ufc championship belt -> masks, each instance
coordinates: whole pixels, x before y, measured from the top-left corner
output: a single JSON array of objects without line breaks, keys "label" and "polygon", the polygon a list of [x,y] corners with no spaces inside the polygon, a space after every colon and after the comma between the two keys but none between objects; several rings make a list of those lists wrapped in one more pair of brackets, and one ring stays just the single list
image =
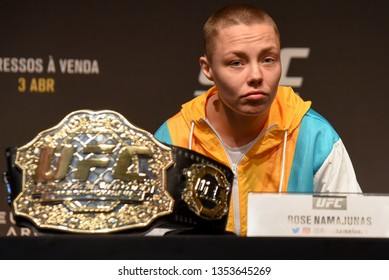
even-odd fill
[{"label": "ufc championship belt", "polygon": [[145,231],[160,224],[189,227],[210,232],[224,232],[227,220],[233,175],[229,168],[201,154],[185,149],[160,143],[148,132],[134,126],[121,115],[113,111],[95,111],[84,110],[71,113],[56,126],[40,133],[30,143],[18,148],[10,148],[6,151],[8,170],[4,176],[9,193],[8,198],[17,221],[23,221],[34,226],[40,231],[55,231],[79,233],[106,233],[124,231],[134,232]]}]

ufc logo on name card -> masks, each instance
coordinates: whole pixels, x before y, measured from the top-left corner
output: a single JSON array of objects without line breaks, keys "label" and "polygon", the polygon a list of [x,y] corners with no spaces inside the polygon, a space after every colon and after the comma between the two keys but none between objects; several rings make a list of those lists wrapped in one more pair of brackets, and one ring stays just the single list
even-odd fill
[{"label": "ufc logo on name card", "polygon": [[315,209],[339,210],[347,210],[347,197],[326,196],[313,196],[313,200],[312,201],[313,203],[312,208]]}]

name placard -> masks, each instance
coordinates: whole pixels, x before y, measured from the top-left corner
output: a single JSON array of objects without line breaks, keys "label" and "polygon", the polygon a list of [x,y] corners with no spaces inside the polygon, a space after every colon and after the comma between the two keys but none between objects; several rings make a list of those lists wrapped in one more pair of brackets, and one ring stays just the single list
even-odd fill
[{"label": "name placard", "polygon": [[304,194],[250,193],[248,199],[248,229],[247,236],[321,237],[369,237],[376,238],[389,237],[389,196],[383,195],[349,194]]}]

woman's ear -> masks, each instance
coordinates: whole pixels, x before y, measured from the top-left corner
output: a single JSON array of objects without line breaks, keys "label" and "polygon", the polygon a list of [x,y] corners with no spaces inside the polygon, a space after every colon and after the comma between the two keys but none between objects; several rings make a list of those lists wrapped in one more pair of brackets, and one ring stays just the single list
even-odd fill
[{"label": "woman's ear", "polygon": [[206,78],[210,80],[211,81],[213,81],[212,72],[212,71],[209,60],[204,56],[200,57],[200,61],[199,59],[201,69]]}]

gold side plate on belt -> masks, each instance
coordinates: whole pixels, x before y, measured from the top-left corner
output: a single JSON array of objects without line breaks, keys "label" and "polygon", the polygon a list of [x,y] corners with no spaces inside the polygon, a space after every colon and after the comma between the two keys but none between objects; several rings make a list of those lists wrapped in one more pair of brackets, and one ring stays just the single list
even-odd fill
[{"label": "gold side plate on belt", "polygon": [[187,185],[182,194],[182,198],[187,204],[189,209],[194,213],[204,219],[214,220],[219,219],[226,215],[228,211],[228,194],[232,189],[223,172],[217,168],[212,166],[207,166],[200,164],[194,164],[190,167],[183,170],[183,172],[187,179]]},{"label": "gold side plate on belt", "polygon": [[18,149],[15,162],[23,171],[23,189],[13,203],[15,213],[32,221],[39,228],[84,233],[105,233],[148,226],[153,221],[159,217],[172,213],[174,201],[166,189],[168,167],[174,163],[171,149],[157,141],[149,132],[140,129],[131,124],[121,115],[113,111],[97,111],[81,110],[69,114],[57,126],[42,132],[29,143]]}]

